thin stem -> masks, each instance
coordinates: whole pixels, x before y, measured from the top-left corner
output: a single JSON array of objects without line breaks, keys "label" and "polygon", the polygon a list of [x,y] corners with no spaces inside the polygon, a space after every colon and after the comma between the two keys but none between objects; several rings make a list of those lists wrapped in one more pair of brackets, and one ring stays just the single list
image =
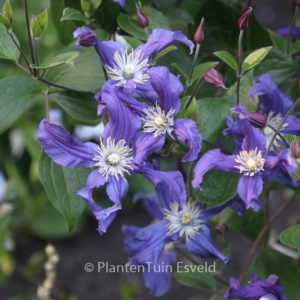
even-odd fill
[{"label": "thin stem", "polygon": [[148,27],[145,27],[144,30],[148,41],[149,36],[149,32]]},{"label": "thin stem", "polygon": [[289,56],[291,48],[292,34],[295,24],[296,19],[298,14],[299,8],[300,7],[296,6],[294,14],[292,19],[290,28],[288,37],[287,48],[287,53]]},{"label": "thin stem", "polygon": [[8,33],[12,40],[14,44],[15,44],[24,60],[27,66],[29,71],[30,71],[30,74],[32,74],[32,70],[30,66],[29,61],[27,59],[25,54],[18,44],[14,37],[13,38],[13,34],[11,30],[8,30]]},{"label": "thin stem", "polygon": [[275,131],[273,136],[270,142],[266,152],[264,156],[265,158],[268,155],[276,138],[277,134],[278,131],[279,133],[282,127],[285,123],[287,119],[293,111],[295,108],[300,102],[300,98],[298,98],[293,104],[288,111],[285,116],[282,120],[277,129],[277,131]]},{"label": "thin stem", "polygon": [[30,72],[17,61],[15,61],[15,64],[24,71],[28,74],[32,74]]},{"label": "thin stem", "polygon": [[240,99],[240,83],[242,76],[242,43],[244,31],[242,29],[240,32],[238,43],[238,65],[237,82],[237,105],[239,105]]},{"label": "thin stem", "polygon": [[[37,39],[33,39],[34,49],[35,59],[36,65],[39,65],[38,54],[38,46],[37,48],[38,44],[38,40]],[[39,76],[39,69],[36,69],[37,75],[38,78]]]},{"label": "thin stem", "polygon": [[[27,30],[28,40],[30,51],[32,64],[35,64],[35,59],[34,50],[33,48],[31,35],[30,26],[28,10],[28,7],[27,0],[24,0],[24,7],[25,11],[26,25]],[[33,69],[33,75],[36,79],[37,74],[36,69]]]},{"label": "thin stem", "polygon": [[185,106],[185,111],[187,110],[192,101],[194,97],[198,92],[203,76],[201,76],[198,81],[193,91],[193,92],[189,98]]},{"label": "thin stem", "polygon": [[291,147],[290,146],[289,144],[282,134],[275,128],[269,124],[267,124],[265,125],[273,130],[273,131],[277,133],[277,134],[281,139],[284,143],[287,148]]},{"label": "thin stem", "polygon": [[247,271],[251,264],[255,255],[256,250],[261,240],[272,224],[279,216],[291,201],[295,199],[296,195],[297,194],[293,194],[292,196],[285,200],[282,204],[272,216],[269,220],[264,226],[259,233],[251,249],[243,268],[241,274],[239,278],[240,281],[243,281],[244,278],[247,272]]},{"label": "thin stem", "polygon": [[189,78],[189,83],[191,83],[192,78],[195,66],[196,66],[200,50],[201,46],[201,44],[197,44],[196,47],[195,53],[192,66]]},{"label": "thin stem", "polygon": [[45,105],[46,113],[46,117],[48,122],[51,123],[50,116],[50,104],[48,94],[48,90],[45,94],[46,98],[46,107]]},{"label": "thin stem", "polygon": [[47,80],[43,78],[36,78],[36,79],[49,85],[55,87],[62,89],[68,90],[67,89],[67,88],[63,86],[56,84]]}]

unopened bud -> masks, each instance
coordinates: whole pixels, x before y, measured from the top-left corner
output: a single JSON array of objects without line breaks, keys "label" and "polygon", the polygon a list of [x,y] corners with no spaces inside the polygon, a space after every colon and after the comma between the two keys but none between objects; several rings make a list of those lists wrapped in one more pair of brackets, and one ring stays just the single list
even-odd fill
[{"label": "unopened bud", "polygon": [[221,223],[222,224],[218,224],[215,228],[216,233],[220,235],[224,235],[227,231],[228,229],[226,225]]},{"label": "unopened bud", "polygon": [[291,144],[291,150],[293,157],[297,159],[300,158],[300,146],[295,136],[294,137],[294,138]]},{"label": "unopened bud", "polygon": [[227,89],[225,85],[223,77],[221,74],[221,73],[214,69],[211,69],[205,73],[204,78],[206,82],[218,88]]},{"label": "unopened bud", "polygon": [[204,19],[203,17],[196,32],[194,36],[194,39],[195,43],[200,44],[202,44],[203,43],[205,38],[204,27]]},{"label": "unopened bud", "polygon": [[248,28],[250,25],[251,21],[251,17],[252,7],[250,7],[244,11],[242,15],[238,21],[238,25],[239,29],[244,31],[244,30],[248,29]]},{"label": "unopened bud", "polygon": [[97,37],[94,31],[93,31],[89,28],[84,26],[79,28],[74,32],[73,37],[78,40],[76,42],[77,48],[75,49],[79,50],[82,47],[90,47],[95,45],[97,41]]},{"label": "unopened bud", "polygon": [[143,28],[147,28],[149,24],[148,18],[142,13],[140,6],[136,3],[137,18],[137,22],[140,27]]},{"label": "unopened bud", "polygon": [[264,115],[258,112],[248,112],[247,114],[249,118],[251,125],[257,128],[264,128],[266,125],[267,121],[267,117]]},{"label": "unopened bud", "polygon": [[46,255],[49,256],[55,255],[56,253],[54,246],[52,244],[48,244],[45,248]]},{"label": "unopened bud", "polygon": [[7,30],[10,30],[12,28],[13,20],[13,13],[12,8],[10,4],[9,0],[6,0],[4,4],[2,9],[2,13],[0,13],[0,23],[1,23],[5,26]]},{"label": "unopened bud", "polygon": [[296,0],[295,3],[296,6],[300,7],[300,0]]}]

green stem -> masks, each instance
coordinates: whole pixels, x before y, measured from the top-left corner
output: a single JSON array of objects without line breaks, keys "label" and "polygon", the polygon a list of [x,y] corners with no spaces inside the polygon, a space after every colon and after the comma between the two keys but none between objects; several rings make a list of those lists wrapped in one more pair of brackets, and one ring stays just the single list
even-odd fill
[{"label": "green stem", "polygon": [[201,76],[198,81],[193,91],[193,92],[186,103],[185,108],[185,110],[186,112],[193,99],[198,92],[203,76]]},{"label": "green stem", "polygon": [[[39,65],[38,54],[38,50],[37,45],[38,41],[37,39],[33,39],[34,47],[35,59],[36,65]],[[39,76],[39,69],[36,69],[37,75],[38,78]]]},{"label": "green stem", "polygon": [[197,44],[196,47],[195,53],[192,66],[189,78],[189,84],[191,84],[192,77],[194,72],[194,69],[197,63],[198,58],[201,46],[201,44]]},{"label": "green stem", "polygon": [[45,79],[40,77],[41,78],[36,78],[36,79],[49,85],[55,87],[62,89],[63,89],[67,90],[67,88],[63,86],[56,84]]},{"label": "green stem", "polygon": [[300,7],[296,6],[294,14],[292,19],[290,28],[288,37],[287,48],[287,53],[289,56],[291,48],[292,34],[295,24],[296,19],[298,14],[299,8]]},{"label": "green stem", "polygon": [[242,29],[240,32],[238,43],[238,65],[237,82],[237,105],[239,105],[240,101],[240,83],[242,76],[242,43],[244,31]]},{"label": "green stem", "polygon": [[280,132],[281,131],[279,131],[275,128],[269,124],[266,124],[266,126],[270,128],[275,132],[277,133],[277,134],[281,139],[284,143],[287,148],[291,147],[290,146],[286,139],[284,137]]},{"label": "green stem", "polygon": [[45,94],[46,96],[46,117],[48,122],[51,123],[50,116],[50,106],[48,94],[48,90]]}]

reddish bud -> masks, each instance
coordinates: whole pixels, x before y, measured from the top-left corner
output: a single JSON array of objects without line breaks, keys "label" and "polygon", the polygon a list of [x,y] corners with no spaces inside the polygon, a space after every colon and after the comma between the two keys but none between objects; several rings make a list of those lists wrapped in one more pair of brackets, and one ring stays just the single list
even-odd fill
[{"label": "reddish bud", "polygon": [[203,17],[198,28],[194,36],[194,39],[195,43],[200,44],[202,44],[203,43],[205,38],[204,29],[204,19]]},{"label": "reddish bud", "polygon": [[298,159],[299,157],[300,159],[300,146],[295,136],[294,137],[294,138],[291,144],[291,150],[293,157]]},{"label": "reddish bud", "polygon": [[224,235],[227,231],[228,229],[226,225],[221,223],[222,224],[218,224],[215,228],[216,233],[220,235]]},{"label": "reddish bud", "polygon": [[148,27],[149,23],[148,19],[142,12],[139,5],[136,3],[137,18],[137,22],[138,24],[141,28],[145,28]]},{"label": "reddish bud", "polygon": [[267,117],[264,115],[258,112],[248,112],[247,114],[249,118],[251,125],[257,128],[264,128],[266,125],[267,121]]},{"label": "reddish bud", "polygon": [[218,88],[227,89],[225,85],[223,77],[221,74],[221,73],[214,69],[211,69],[205,73],[204,78],[206,82]]},{"label": "reddish bud", "polygon": [[296,6],[300,7],[300,0],[296,0],[295,3]]},{"label": "reddish bud", "polygon": [[252,7],[250,7],[244,11],[238,22],[238,25],[239,29],[244,31],[245,30],[250,26],[251,21],[251,17]]}]

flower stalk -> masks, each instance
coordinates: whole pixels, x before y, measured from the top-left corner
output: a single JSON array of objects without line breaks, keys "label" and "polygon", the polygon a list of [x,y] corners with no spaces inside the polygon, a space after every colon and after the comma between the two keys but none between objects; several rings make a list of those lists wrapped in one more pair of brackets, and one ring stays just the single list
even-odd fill
[{"label": "flower stalk", "polygon": [[297,6],[296,5],[295,10],[291,23],[289,32],[288,36],[287,47],[287,54],[289,55],[291,50],[292,34],[295,24],[296,19],[299,11],[299,6]]},{"label": "flower stalk", "polygon": [[239,105],[240,101],[240,84],[243,73],[242,75],[242,42],[243,38],[244,30],[241,30],[240,33],[238,43],[238,64],[237,81],[237,105]]}]

